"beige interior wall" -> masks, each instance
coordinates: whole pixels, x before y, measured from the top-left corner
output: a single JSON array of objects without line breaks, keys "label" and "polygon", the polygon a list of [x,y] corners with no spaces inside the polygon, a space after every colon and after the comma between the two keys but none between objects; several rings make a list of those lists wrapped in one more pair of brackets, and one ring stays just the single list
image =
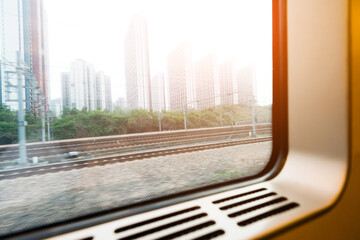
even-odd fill
[{"label": "beige interior wall", "polygon": [[[343,195],[337,205],[330,211],[316,218],[294,227],[276,236],[275,239],[360,239],[360,0],[316,0],[315,2],[323,4],[324,8],[315,9],[321,18],[322,11],[326,11],[330,14],[338,9],[328,9],[335,1],[339,4],[347,4],[350,13],[349,24],[350,39],[349,50],[349,68],[350,82],[349,97],[351,104],[350,108],[351,120],[351,166],[350,173],[347,185]],[[297,2],[303,2],[303,0],[288,0],[288,9],[289,27],[302,23],[293,22],[292,14],[301,14],[307,18],[307,11],[314,11],[314,9],[296,9]],[[304,0],[308,3],[308,7],[319,6],[319,4],[311,4],[312,1]],[[299,10],[304,12],[300,13]]]}]

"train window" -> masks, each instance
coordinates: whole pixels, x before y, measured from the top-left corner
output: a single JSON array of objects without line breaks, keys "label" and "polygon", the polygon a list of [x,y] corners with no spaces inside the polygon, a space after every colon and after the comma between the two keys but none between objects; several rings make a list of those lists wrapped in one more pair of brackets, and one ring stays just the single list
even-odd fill
[{"label": "train window", "polygon": [[170,199],[177,195],[177,201],[193,198],[258,179],[278,165],[273,143],[279,148],[273,119],[278,96],[273,95],[273,80],[279,57],[274,55],[273,38],[273,6],[271,0],[217,0],[213,1],[173,0],[123,0],[76,0],[26,0],[20,1],[0,0],[1,45],[0,78],[0,222],[0,236],[11,235],[115,210],[130,210],[137,206]]}]

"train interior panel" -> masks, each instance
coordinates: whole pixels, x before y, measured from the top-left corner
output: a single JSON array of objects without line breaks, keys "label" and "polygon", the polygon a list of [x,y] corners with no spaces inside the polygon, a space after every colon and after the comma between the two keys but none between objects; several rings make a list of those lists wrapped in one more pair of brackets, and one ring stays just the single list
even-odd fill
[{"label": "train interior panel", "polygon": [[70,239],[74,240],[127,239],[360,239],[360,200],[360,0],[244,0],[238,1],[164,0],[104,1],[0,0],[0,239]]}]

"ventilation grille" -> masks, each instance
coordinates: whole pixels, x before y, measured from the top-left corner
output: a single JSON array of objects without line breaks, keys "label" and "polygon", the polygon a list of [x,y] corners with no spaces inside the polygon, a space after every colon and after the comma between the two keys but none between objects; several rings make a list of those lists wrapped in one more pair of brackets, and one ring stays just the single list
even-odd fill
[{"label": "ventilation grille", "polygon": [[165,240],[185,237],[188,239],[213,239],[225,233],[223,230],[216,228],[216,222],[209,218],[207,213],[203,212],[199,206],[193,207],[170,213],[156,217],[144,220],[116,228],[114,232],[119,240],[144,239],[152,239]]},{"label": "ventilation grille", "polygon": [[273,187],[265,187],[262,183],[262,187],[256,188],[252,187],[232,190],[218,194],[217,197],[213,196],[209,196],[191,201],[146,212],[112,221],[52,238],[54,240],[68,239],[73,240],[89,240],[112,239],[127,240],[131,239],[148,240],[160,239],[163,240],[167,239],[186,240],[190,239],[199,240],[209,240],[214,239],[218,240],[233,239],[254,239],[266,232],[276,230],[278,226],[282,226],[303,210],[298,203],[289,200],[290,195],[286,196],[281,195],[280,190]]},{"label": "ventilation grille", "polygon": [[286,197],[277,195],[278,193],[270,191],[265,188],[258,189],[231,196],[213,201],[212,203],[216,205],[221,211],[225,211],[228,217],[236,220],[238,226],[243,227],[254,223],[278,214],[282,213],[299,206],[298,203],[289,201]]}]

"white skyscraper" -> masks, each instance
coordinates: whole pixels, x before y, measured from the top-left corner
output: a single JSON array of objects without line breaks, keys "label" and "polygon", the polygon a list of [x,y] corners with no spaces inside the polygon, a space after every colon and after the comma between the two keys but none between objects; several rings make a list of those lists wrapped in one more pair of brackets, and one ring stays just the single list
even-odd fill
[{"label": "white skyscraper", "polygon": [[148,37],[147,23],[144,17],[140,16],[134,16],[126,34],[124,46],[125,48],[125,61],[126,83],[126,94],[128,107],[133,109],[136,108],[140,108],[150,110],[151,108],[151,96],[150,77],[149,60]]},{"label": "white skyscraper", "polygon": [[224,62],[219,65],[219,78],[220,88],[221,104],[238,104],[238,85],[236,72],[235,63],[235,59],[231,59]]},{"label": "white skyscraper", "polygon": [[252,103],[256,103],[257,101],[255,75],[255,69],[253,65],[248,65],[239,69],[237,73],[238,91],[238,98],[239,104],[251,105]]},{"label": "white skyscraper", "polygon": [[96,102],[97,108],[101,109],[102,110],[106,109],[106,101],[105,82],[105,76],[104,72],[99,72],[97,73],[96,74]]},{"label": "white skyscraper", "polygon": [[97,108],[96,103],[96,95],[95,91],[96,87],[95,70],[93,66],[89,64],[86,64],[86,72],[87,76],[86,77],[87,81],[88,93],[88,110],[94,110]]},{"label": "white skyscraper", "polygon": [[196,95],[197,105],[198,109],[203,109],[215,106],[221,104],[220,94],[219,71],[218,65],[217,58],[215,54],[210,54],[204,57],[197,61],[195,65],[195,73],[196,91]]},{"label": "white skyscraper", "polygon": [[164,77],[164,73],[161,72],[156,74],[152,77],[151,84],[151,89],[152,105],[152,109],[156,111],[161,111],[166,109],[165,92],[165,86]]},{"label": "white skyscraper", "polygon": [[105,76],[105,99],[106,103],[105,104],[105,108],[111,112],[112,112],[113,108],[112,104],[112,100],[111,85],[111,78],[107,76]]},{"label": "white skyscraper", "polygon": [[89,108],[89,86],[87,76],[88,76],[87,71],[87,63],[84,61],[80,59],[76,59],[71,65],[70,76],[70,106],[75,107],[80,110],[84,108],[90,109]]},{"label": "white skyscraper", "polygon": [[[20,52],[21,64],[22,68],[27,73],[22,76],[22,80],[24,87],[23,99],[25,100],[24,105],[28,110],[35,111],[39,111],[40,101],[44,96],[45,103],[48,103],[49,93],[49,80],[48,57],[47,31],[46,14],[44,10],[42,0],[0,0],[0,104],[6,104],[13,109],[18,109],[17,78],[15,74],[17,65],[17,53]],[[41,92],[42,97],[36,95]]]},{"label": "white skyscraper", "polygon": [[103,71],[95,73],[95,68],[91,65],[80,59],[76,59],[71,65],[71,71],[68,73],[62,73],[62,102],[64,107],[75,108],[79,110],[83,109],[85,106],[87,110],[93,110],[98,109],[103,110],[107,109],[112,112],[111,80],[110,77],[106,76]]},{"label": "white skyscraper", "polygon": [[69,108],[76,107],[71,105],[70,92],[70,75],[67,71],[65,74],[65,72],[61,74],[62,88],[62,105],[64,108],[64,106]]},{"label": "white skyscraper", "polygon": [[196,109],[196,105],[195,98],[196,94],[195,90],[194,73],[192,58],[191,47],[188,42],[183,42],[172,51],[169,55],[167,61],[167,69],[169,89],[169,104],[170,110],[178,110],[182,111],[188,108]]}]

